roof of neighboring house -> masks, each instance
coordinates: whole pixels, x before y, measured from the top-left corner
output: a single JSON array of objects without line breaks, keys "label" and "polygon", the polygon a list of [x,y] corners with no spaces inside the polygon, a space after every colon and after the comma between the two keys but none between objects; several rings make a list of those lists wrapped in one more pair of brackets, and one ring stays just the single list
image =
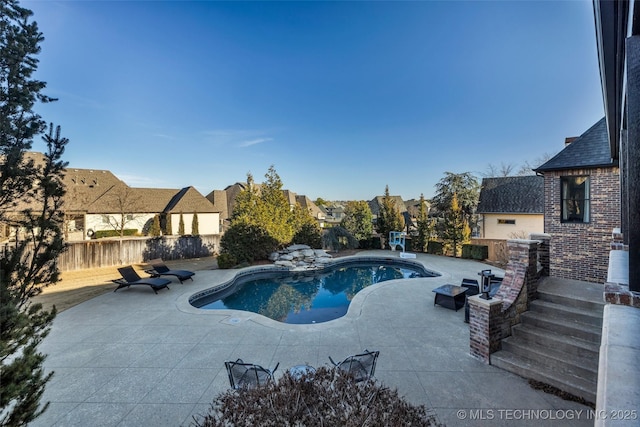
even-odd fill
[{"label": "roof of neighboring house", "polygon": [[63,182],[66,189],[66,193],[63,206],[65,211],[85,211],[93,213],[100,213],[113,212],[111,196],[107,197],[108,193],[114,194],[113,191],[123,192],[129,187],[108,170],[81,169],[75,168],[66,168]]},{"label": "roof of neighboring house", "polygon": [[183,189],[176,193],[166,206],[164,210],[165,213],[176,213],[180,212],[189,213],[208,213],[219,212],[214,207],[212,203],[201,194],[194,187],[190,186]]},{"label": "roof of neighboring house", "polygon": [[[376,196],[375,198],[368,202],[371,211],[374,216],[377,216],[383,203],[384,196]],[[393,201],[395,206],[399,213],[403,213],[407,211],[405,204],[401,196],[389,196]]]},{"label": "roof of neighboring house", "polygon": [[612,160],[609,145],[608,133],[605,118],[603,118],[595,124],[578,138],[574,140],[555,156],[534,170],[538,172],[561,170],[617,166],[617,162]]},{"label": "roof of neighboring house", "polygon": [[532,175],[530,176],[522,176],[487,178],[483,178],[481,188],[477,213],[485,214],[490,213],[544,214],[544,178],[540,176]]},{"label": "roof of neighboring house", "polygon": [[296,201],[300,206],[308,211],[315,219],[324,218],[325,214],[323,210],[321,209],[312,201],[305,195],[296,195]]}]

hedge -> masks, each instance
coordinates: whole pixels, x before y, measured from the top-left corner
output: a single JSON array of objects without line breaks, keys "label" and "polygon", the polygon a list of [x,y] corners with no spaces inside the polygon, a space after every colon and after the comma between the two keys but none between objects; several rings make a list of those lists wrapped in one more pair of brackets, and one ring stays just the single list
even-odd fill
[{"label": "hedge", "polygon": [[484,245],[464,244],[462,247],[462,258],[468,259],[483,260],[488,258],[488,246]]},{"label": "hedge", "polygon": [[444,252],[443,243],[436,241],[429,241],[427,245],[427,253],[432,254],[438,255],[442,255]]},{"label": "hedge", "polygon": [[[94,232],[93,238],[98,239],[98,238],[113,237],[120,237],[120,232],[116,230],[99,230]],[[123,235],[126,236],[132,236],[137,235],[138,231],[137,229],[124,229],[123,231]]]}]

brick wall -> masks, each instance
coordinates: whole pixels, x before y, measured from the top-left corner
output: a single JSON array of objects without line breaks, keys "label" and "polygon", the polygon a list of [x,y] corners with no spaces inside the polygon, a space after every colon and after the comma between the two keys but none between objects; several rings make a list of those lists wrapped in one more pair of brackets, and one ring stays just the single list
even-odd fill
[{"label": "brick wall", "polygon": [[[611,230],[620,224],[620,189],[618,168],[600,168],[592,169],[544,172],[545,198],[545,233],[551,234],[549,269],[550,276],[600,283],[604,283],[607,279],[608,253],[611,237]],[[565,176],[590,176],[590,223],[561,223],[561,188],[560,177]]]}]

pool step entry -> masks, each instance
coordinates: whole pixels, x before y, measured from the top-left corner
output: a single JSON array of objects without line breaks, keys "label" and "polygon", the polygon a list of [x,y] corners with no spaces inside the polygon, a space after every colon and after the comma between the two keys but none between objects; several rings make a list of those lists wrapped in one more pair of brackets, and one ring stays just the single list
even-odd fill
[{"label": "pool step entry", "polygon": [[546,277],[540,284],[538,290],[538,299],[531,302],[529,311],[522,314],[521,323],[512,328],[512,335],[502,341],[502,350],[491,355],[491,364],[524,377],[545,383],[592,403],[596,402],[596,396],[599,352],[604,304],[603,299],[603,287],[592,283]]}]

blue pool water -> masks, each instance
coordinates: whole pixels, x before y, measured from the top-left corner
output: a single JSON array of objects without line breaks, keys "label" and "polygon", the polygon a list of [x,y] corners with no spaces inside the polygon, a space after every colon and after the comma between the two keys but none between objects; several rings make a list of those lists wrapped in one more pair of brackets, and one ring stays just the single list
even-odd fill
[{"label": "blue pool water", "polygon": [[377,283],[389,280],[437,276],[438,274],[427,270],[419,264],[389,259],[382,259],[374,261],[355,261],[351,263],[342,263],[315,273],[306,272],[302,273],[292,272],[258,272],[247,277],[237,278],[221,291],[198,297],[190,303],[194,306],[203,309],[232,309],[254,312],[284,323],[293,324],[307,324],[324,322],[341,317],[346,314],[351,300],[360,290]]}]

